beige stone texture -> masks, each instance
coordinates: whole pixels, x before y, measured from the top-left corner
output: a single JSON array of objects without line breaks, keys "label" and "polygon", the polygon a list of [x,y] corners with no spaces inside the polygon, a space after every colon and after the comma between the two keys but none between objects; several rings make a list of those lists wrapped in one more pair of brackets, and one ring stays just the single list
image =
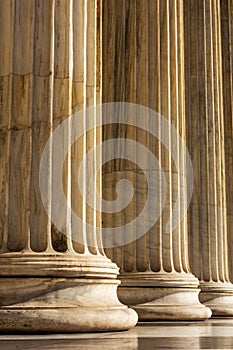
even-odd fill
[{"label": "beige stone texture", "polygon": [[[101,0],[57,1],[51,0],[2,0],[0,4],[0,126],[0,270],[1,281],[0,298],[0,331],[8,332],[81,332],[119,330],[128,329],[137,323],[137,313],[119,302],[116,291],[119,282],[116,278],[120,269],[105,256],[101,243],[99,229],[75,232],[68,212],[61,212],[60,223],[62,228],[69,228],[66,235],[58,230],[51,222],[43,206],[39,186],[39,170],[41,155],[48,139],[56,128],[73,113],[99,103],[101,96],[101,40],[100,36],[101,24]],[[98,128],[92,131],[76,143],[66,158],[63,168],[63,185],[67,201],[77,213],[86,217],[89,223],[97,222],[99,227],[102,219],[87,207],[78,189],[77,180],[77,170],[85,153],[101,140],[101,132]],[[51,158],[58,149],[51,148],[47,169],[48,210],[59,210],[59,205],[53,197],[53,180],[56,175],[51,171]],[[69,135],[64,134],[59,147],[64,147],[69,140]],[[86,120],[84,113],[82,123],[93,123],[93,120]],[[87,168],[88,172],[93,173],[93,168],[91,163]],[[94,186],[94,182],[83,185],[89,187]],[[101,181],[96,185],[101,191]]]},{"label": "beige stone texture", "polygon": [[[103,73],[103,102],[110,102],[115,101],[136,103],[151,108],[165,117],[178,131],[184,141],[186,137],[186,125],[184,79],[184,54],[183,1],[179,0],[169,1],[128,1],[121,0],[116,2],[107,0],[103,2],[103,59],[105,66]],[[115,127],[104,127],[104,138],[116,137],[128,137],[141,143],[156,154],[165,174],[167,185],[167,196],[163,211],[159,219],[151,230],[132,243],[112,249],[106,249],[107,255],[120,266],[122,284],[117,293],[121,300],[131,306],[138,312],[140,320],[172,319],[204,319],[210,317],[211,311],[199,302],[198,297],[198,279],[191,273],[188,258],[187,218],[185,217],[173,232],[166,233],[166,226],[169,220],[174,203],[179,195],[179,191],[185,191],[185,166],[177,170],[172,161],[171,156],[158,140],[146,134],[144,130],[133,128],[129,126]],[[147,184],[142,174],[137,167],[137,159],[140,155],[136,145],[132,152],[135,156],[135,164],[124,161],[115,160],[105,165],[103,172],[103,194],[109,198],[111,191],[114,197],[115,184],[122,176],[133,183],[135,193],[133,201],[128,208],[116,215],[103,214],[103,222],[106,227],[111,223],[115,226],[120,226],[138,215],[145,204],[147,197]],[[162,206],[162,189],[158,188],[155,200]],[[179,144],[170,138],[170,147],[174,147],[176,152],[180,153]],[[185,201],[180,201],[179,206],[185,205]],[[150,163],[147,168],[152,171]],[[134,234],[126,231],[126,235]],[[137,232],[137,227],[135,227],[135,237]],[[148,218],[151,213],[147,213]]]},{"label": "beige stone texture", "polygon": [[190,209],[188,226],[190,237],[190,260],[193,273],[199,278],[201,289],[200,300],[212,309],[213,315],[226,316],[232,316],[233,310],[233,286],[230,282],[228,259],[228,232],[227,217],[226,194],[228,190],[226,183],[225,170],[228,166],[225,161],[224,146],[225,132],[224,123],[228,118],[224,111],[227,101],[226,96],[223,104],[223,88],[222,47],[221,26],[221,6],[223,12],[229,1],[208,0],[199,2],[190,0],[185,2],[185,57],[187,132],[188,144],[192,159],[194,172],[194,191]]}]

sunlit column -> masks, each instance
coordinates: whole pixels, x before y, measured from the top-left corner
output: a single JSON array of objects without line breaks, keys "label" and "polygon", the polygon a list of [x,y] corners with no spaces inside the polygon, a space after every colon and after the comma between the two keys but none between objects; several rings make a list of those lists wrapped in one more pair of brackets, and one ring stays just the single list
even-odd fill
[{"label": "sunlit column", "polygon": [[[87,207],[76,182],[78,168],[86,152],[100,141],[100,131],[95,130],[92,115],[83,113],[79,126],[85,131],[87,123],[93,129],[76,142],[67,154],[63,167],[63,188],[68,205],[83,219],[84,223],[78,230],[73,224],[69,210],[62,210],[62,199],[56,197],[58,189],[54,184],[58,174],[54,172],[53,161],[57,152],[61,152],[71,141],[72,128],[66,129],[59,140],[59,145],[53,144],[48,150],[41,176],[41,180],[46,197],[45,208],[42,203],[39,179],[41,156],[47,141],[54,131],[74,113],[100,102],[101,65],[100,54],[101,1],[97,0],[60,1],[34,0],[2,0],[0,4],[0,182],[0,271],[1,279],[0,302],[0,331],[61,332],[122,330],[134,326],[137,320],[136,313],[120,303],[117,298],[116,290],[119,283],[117,279],[118,267],[105,256],[101,245],[100,230],[96,228],[100,222],[100,217]],[[89,193],[96,187],[100,187],[100,180],[95,186],[94,179],[88,183],[84,182],[82,190]],[[52,224],[49,217],[56,212],[59,220]],[[93,172],[93,164],[88,163],[85,170],[89,173]],[[94,227],[87,230],[85,225],[85,219]]]},{"label": "sunlit column", "polygon": [[[185,44],[186,48],[185,57],[187,129],[189,147],[193,163],[194,177],[194,189],[189,218],[191,268],[193,273],[199,278],[201,287],[200,300],[211,308],[214,315],[233,315],[233,286],[229,281],[226,194],[230,189],[226,187],[225,176],[224,133],[224,118],[229,118],[227,111],[223,109],[223,83],[222,66],[221,23],[220,0],[209,0],[201,1],[189,0],[185,2]],[[222,7],[227,1],[221,1]]]},{"label": "sunlit column", "polygon": [[[198,280],[190,271],[188,257],[187,219],[180,214],[185,213],[186,199],[186,172],[185,157],[178,139],[186,140],[184,80],[183,0],[116,1],[105,0],[103,11],[103,57],[105,64],[103,75],[103,102],[131,102],[151,108],[162,116],[157,125],[159,131],[157,139],[148,133],[154,121],[145,121],[142,129],[124,125],[131,121],[125,119],[125,124],[105,127],[104,138],[118,137],[130,139],[142,144],[153,152],[162,168],[166,184],[165,204],[163,201],[165,189],[161,181],[148,194],[148,184],[144,171],[149,172],[149,177],[160,176],[148,159],[144,169],[139,168],[139,159],[144,156],[137,144],[128,152],[135,156],[134,162],[117,159],[106,164],[103,173],[103,192],[106,198],[112,200],[116,195],[116,184],[122,177],[128,179],[134,186],[134,196],[131,203],[122,211],[114,215],[104,214],[103,223],[107,227],[111,224],[115,227],[125,225],[140,215],[149,195],[150,205],[144,217],[144,226],[148,228],[148,223],[157,213],[150,210],[155,206],[162,212],[159,218],[150,230],[146,230],[144,235],[140,235],[143,227],[134,226],[131,231],[125,230],[126,243],[128,236],[135,236],[135,240],[125,245],[106,250],[107,254],[120,266],[122,284],[118,291],[119,299],[136,309],[141,320],[168,319],[204,319],[210,317],[211,311],[198,301]],[[178,209],[175,214],[178,225],[174,224],[172,217],[175,203],[177,203]],[[168,139],[168,149],[161,142],[163,137]],[[180,160],[175,164],[172,153]],[[174,138],[172,131],[172,125],[177,131]],[[139,111],[137,118],[143,118]],[[170,219],[172,224],[167,229]],[[121,157],[124,158],[124,150]]]}]

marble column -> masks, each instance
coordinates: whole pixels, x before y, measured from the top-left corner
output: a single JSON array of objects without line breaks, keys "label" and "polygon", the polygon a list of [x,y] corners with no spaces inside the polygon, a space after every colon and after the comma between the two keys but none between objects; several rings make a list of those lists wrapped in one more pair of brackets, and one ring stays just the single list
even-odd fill
[{"label": "marble column", "polygon": [[[118,273],[118,267],[105,256],[101,244],[101,240],[95,229],[75,232],[69,212],[60,212],[60,230],[51,223],[42,203],[39,187],[39,169],[41,156],[45,145],[54,130],[73,113],[99,102],[101,97],[101,42],[100,38],[101,26],[101,0],[60,0],[1,0],[0,5],[0,193],[0,274],[1,278],[0,299],[0,330],[5,332],[9,331],[38,332],[64,332],[120,330],[130,328],[137,323],[137,314],[119,302],[116,292],[119,282],[116,278]],[[76,178],[78,166],[88,148],[95,146],[101,136],[98,130],[94,129],[76,143],[67,155],[63,168],[63,186],[68,204],[73,206],[73,210],[90,223],[100,222],[100,218],[86,206],[77,188]],[[44,181],[47,187],[47,211],[59,210],[60,203],[55,203],[53,181],[57,174],[52,173],[51,161],[57,149],[51,147]],[[62,149],[69,140],[69,133],[59,141]],[[84,113],[82,123],[92,123]],[[88,164],[86,171],[92,172],[92,164]],[[100,187],[101,181],[95,186]],[[86,185],[94,187],[93,183]]]},{"label": "marble column", "polygon": [[232,156],[233,148],[233,0],[225,0],[221,2],[221,21],[222,43],[222,54],[223,88],[223,106],[224,114],[225,148],[225,164],[226,184],[227,220],[229,256],[229,269],[231,281],[233,282],[233,256],[232,252],[233,246],[233,199],[232,197],[233,181],[232,175],[233,171],[233,160]]},{"label": "marble column", "polygon": [[201,287],[200,300],[212,309],[213,315],[225,316],[233,314],[233,286],[229,280],[228,257],[227,219],[226,204],[226,191],[225,172],[224,137],[223,86],[221,40],[221,23],[220,0],[207,0],[201,1],[189,0],[185,2],[185,42],[186,107],[188,137],[194,172],[194,189],[189,218],[190,248],[190,256],[192,272],[199,278]]},{"label": "marble column", "polygon": [[[103,59],[105,63],[105,68],[103,72],[103,102],[115,101],[136,103],[150,108],[159,113],[177,129],[182,139],[186,139],[184,81],[183,0],[148,0],[128,1],[121,0],[116,2],[105,0],[103,11]],[[188,259],[187,218],[183,218],[175,229],[167,231],[167,224],[172,214],[173,205],[177,201],[180,208],[185,205],[186,192],[185,187],[186,176],[185,162],[181,162],[178,170],[173,163],[170,152],[155,138],[141,130],[125,125],[118,127],[105,128],[104,135],[105,139],[115,136],[129,138],[141,143],[152,151],[158,159],[164,172],[167,185],[167,192],[165,204],[161,216],[154,226],[140,238],[123,246],[105,250],[108,254],[120,267],[120,278],[122,282],[121,287],[117,290],[120,300],[131,306],[138,312],[140,320],[172,319],[183,320],[191,319],[196,320],[211,317],[211,310],[199,302],[198,295],[200,291],[198,287],[199,281],[190,271]],[[106,164],[103,173],[104,195],[108,198],[115,195],[114,189],[117,181],[122,177],[131,181],[134,186],[135,193],[132,202],[125,210],[114,215],[104,214],[103,219],[104,226],[120,226],[130,221],[139,214],[145,204],[147,197],[147,183],[142,171],[132,162],[117,159]],[[184,158],[179,146],[179,141],[170,139],[170,147]],[[158,187],[154,199],[162,206],[163,189]],[[136,146],[132,151],[135,156],[135,164],[140,156]],[[152,177],[154,170],[149,162],[147,165]],[[160,132],[171,133],[171,126]],[[139,229],[135,227],[135,237]]]}]

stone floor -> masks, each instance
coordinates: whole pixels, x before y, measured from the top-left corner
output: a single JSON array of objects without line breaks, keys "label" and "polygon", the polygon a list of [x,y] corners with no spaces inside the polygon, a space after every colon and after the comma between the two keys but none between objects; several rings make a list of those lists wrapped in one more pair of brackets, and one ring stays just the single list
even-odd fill
[{"label": "stone floor", "polygon": [[0,335],[0,350],[6,350],[35,349],[68,350],[72,349],[79,350],[106,350],[119,349],[126,350],[180,349],[233,349],[233,319],[227,319],[213,319],[203,322],[173,322],[141,323],[135,328],[126,332],[95,333],[87,334],[72,334],[38,335]]}]

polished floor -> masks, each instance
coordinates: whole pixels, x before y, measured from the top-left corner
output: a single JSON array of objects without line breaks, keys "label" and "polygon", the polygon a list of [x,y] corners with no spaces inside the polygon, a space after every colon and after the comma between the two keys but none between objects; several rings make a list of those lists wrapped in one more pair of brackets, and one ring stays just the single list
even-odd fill
[{"label": "polished floor", "polygon": [[137,327],[129,331],[119,332],[79,334],[31,335],[0,335],[0,350],[40,349],[55,350],[80,350],[110,350],[114,349],[127,350],[143,350],[166,349],[233,349],[233,319],[213,319],[202,322],[173,322],[139,323]]}]

